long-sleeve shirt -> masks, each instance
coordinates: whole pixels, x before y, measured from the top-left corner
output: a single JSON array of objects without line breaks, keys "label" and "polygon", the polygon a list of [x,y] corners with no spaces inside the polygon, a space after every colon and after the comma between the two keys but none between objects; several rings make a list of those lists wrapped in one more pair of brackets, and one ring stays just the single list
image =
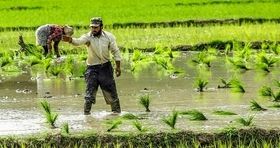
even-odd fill
[{"label": "long-sleeve shirt", "polygon": [[113,56],[115,61],[121,61],[121,56],[119,48],[117,46],[116,40],[113,34],[110,33],[106,31],[102,31],[101,35],[98,37],[93,36],[91,32],[87,33],[83,35],[79,38],[72,38],[72,44],[77,46],[80,45],[85,44],[89,47],[87,48],[88,54],[87,61],[87,65],[93,65],[102,64],[107,62],[110,61],[110,52],[111,52]]}]

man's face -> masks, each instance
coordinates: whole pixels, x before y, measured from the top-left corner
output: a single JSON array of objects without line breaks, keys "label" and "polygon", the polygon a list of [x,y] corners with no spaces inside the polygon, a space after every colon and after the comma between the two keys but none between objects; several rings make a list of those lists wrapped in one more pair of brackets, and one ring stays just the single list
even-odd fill
[{"label": "man's face", "polygon": [[102,30],[101,26],[91,26],[91,31],[94,36],[99,36],[100,35]]}]

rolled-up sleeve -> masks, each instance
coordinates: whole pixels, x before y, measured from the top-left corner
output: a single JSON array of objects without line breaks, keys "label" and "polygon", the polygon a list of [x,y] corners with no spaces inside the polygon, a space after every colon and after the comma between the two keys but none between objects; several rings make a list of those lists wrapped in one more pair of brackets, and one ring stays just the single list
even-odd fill
[{"label": "rolled-up sleeve", "polygon": [[109,47],[115,61],[121,61],[121,54],[119,49],[117,45],[115,37],[114,37],[112,34],[110,43]]},{"label": "rolled-up sleeve", "polygon": [[79,38],[72,38],[72,40],[71,44],[75,45],[76,46],[77,46],[88,43],[89,41],[89,36],[86,34],[83,35]]}]

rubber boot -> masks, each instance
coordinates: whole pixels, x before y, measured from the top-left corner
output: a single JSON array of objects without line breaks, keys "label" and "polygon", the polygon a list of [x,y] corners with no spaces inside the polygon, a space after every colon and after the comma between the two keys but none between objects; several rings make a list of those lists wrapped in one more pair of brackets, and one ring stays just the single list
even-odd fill
[{"label": "rubber boot", "polygon": [[111,108],[113,113],[121,113],[121,110],[119,100],[114,101],[116,102],[111,103]]},{"label": "rubber boot", "polygon": [[89,101],[85,101],[84,106],[84,115],[90,115],[91,107],[92,107],[92,103]]}]

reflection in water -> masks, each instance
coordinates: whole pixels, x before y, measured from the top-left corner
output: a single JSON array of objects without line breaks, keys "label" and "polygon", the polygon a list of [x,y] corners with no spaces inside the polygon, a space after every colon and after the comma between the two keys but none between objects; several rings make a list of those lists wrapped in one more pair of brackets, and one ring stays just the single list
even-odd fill
[{"label": "reflection in water", "polygon": [[[132,113],[135,115],[145,117],[140,121],[151,130],[161,131],[170,129],[162,122],[162,118],[166,116],[173,110],[183,111],[196,109],[204,113],[208,120],[206,121],[192,121],[188,120],[187,116],[179,116],[176,128],[197,131],[214,131],[227,126],[234,124],[234,119],[250,115],[255,115],[255,125],[266,128],[280,127],[279,122],[279,118],[280,114],[279,110],[271,108],[264,112],[251,112],[249,108],[251,99],[255,100],[266,108],[273,104],[266,98],[260,97],[258,93],[261,86],[266,85],[271,85],[272,80],[279,80],[279,68],[266,75],[258,71],[252,70],[240,74],[224,63],[224,58],[219,58],[211,64],[211,68],[202,72],[198,67],[191,65],[187,62],[193,56],[190,54],[184,54],[174,62],[175,67],[180,67],[186,72],[182,75],[174,75],[166,76],[153,67],[142,70],[136,77],[128,70],[124,70],[121,77],[116,78],[117,86],[122,108],[124,112],[120,115],[115,115],[111,114],[109,105],[107,105],[103,98],[102,92],[98,91],[96,102],[92,109],[93,113],[89,116],[83,116],[83,100],[85,83],[83,78],[70,79],[52,78],[48,78],[44,75],[39,73],[33,80],[31,74],[27,73],[17,76],[1,78],[0,87],[0,135],[13,134],[26,134],[43,131],[47,129],[43,116],[43,112],[39,105],[40,99],[44,98],[49,101],[53,110],[59,114],[58,119],[57,126],[61,126],[66,121],[72,130],[91,130],[101,132],[105,132],[107,127],[104,123],[108,120],[112,120],[118,118],[125,113]],[[244,94],[236,93],[232,93],[230,89],[217,89],[221,78],[228,80],[233,76],[237,76],[244,84],[246,91]],[[198,74],[208,79],[209,83],[205,92],[202,93],[195,91],[193,84]],[[144,94],[149,94],[151,98],[150,107],[151,113],[146,113],[144,108],[139,104],[139,97]],[[124,121],[119,128],[120,131],[136,131],[130,121]],[[220,116],[213,114],[213,110],[225,110],[234,112],[238,114],[234,116]],[[129,63],[124,63],[123,67],[129,67]]]}]

